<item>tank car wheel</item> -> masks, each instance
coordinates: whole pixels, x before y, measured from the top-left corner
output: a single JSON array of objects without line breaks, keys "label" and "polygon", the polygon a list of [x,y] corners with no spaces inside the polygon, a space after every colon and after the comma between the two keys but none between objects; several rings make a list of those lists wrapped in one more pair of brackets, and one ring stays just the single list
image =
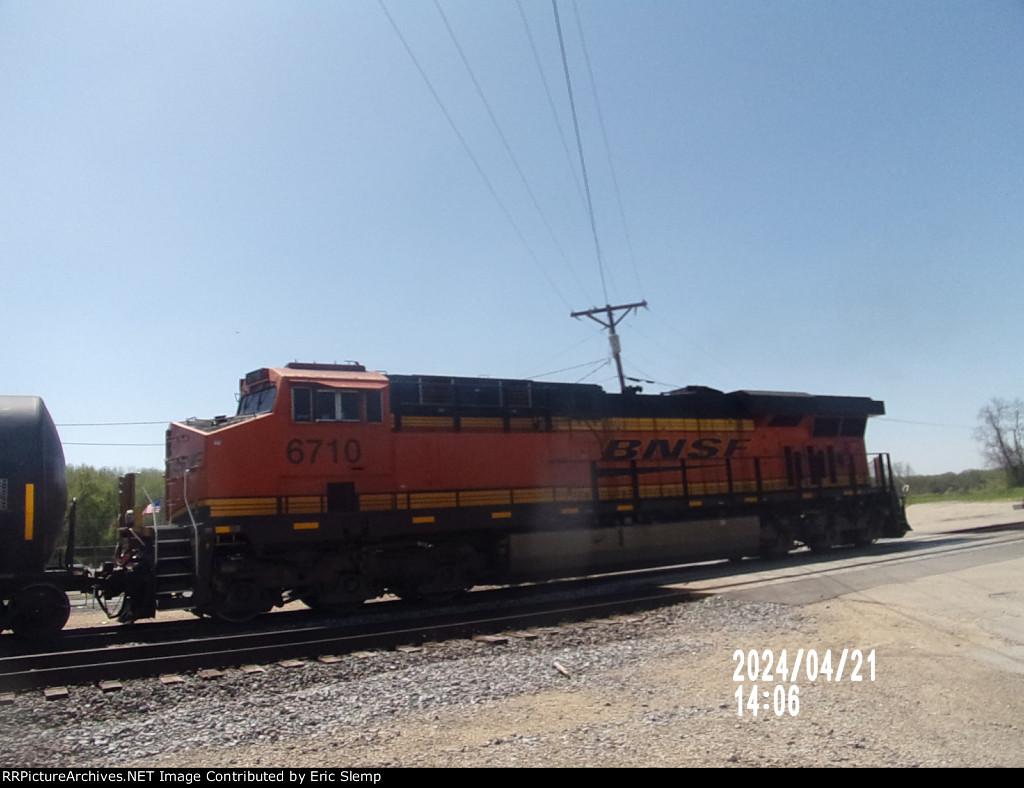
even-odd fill
[{"label": "tank car wheel", "polygon": [[16,635],[30,639],[43,639],[56,636],[62,630],[70,615],[70,604],[66,594],[55,586],[46,582],[27,586],[16,592],[11,600],[9,614],[10,626]]}]

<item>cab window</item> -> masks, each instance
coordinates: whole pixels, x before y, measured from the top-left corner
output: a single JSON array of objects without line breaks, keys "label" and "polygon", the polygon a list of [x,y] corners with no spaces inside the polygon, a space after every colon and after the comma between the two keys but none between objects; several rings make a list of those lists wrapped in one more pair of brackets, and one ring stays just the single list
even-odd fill
[{"label": "cab window", "polygon": [[252,415],[270,412],[272,410],[276,393],[276,387],[271,386],[258,391],[252,391],[242,396],[240,400],[237,415]]},{"label": "cab window", "polygon": [[382,396],[379,390],[364,391],[365,403],[365,421],[373,423],[381,423],[383,419]]},{"label": "cab window", "polygon": [[296,387],[293,391],[293,422],[355,422],[364,421],[378,423],[382,422],[381,395],[379,391],[347,391],[330,388],[318,388]]}]

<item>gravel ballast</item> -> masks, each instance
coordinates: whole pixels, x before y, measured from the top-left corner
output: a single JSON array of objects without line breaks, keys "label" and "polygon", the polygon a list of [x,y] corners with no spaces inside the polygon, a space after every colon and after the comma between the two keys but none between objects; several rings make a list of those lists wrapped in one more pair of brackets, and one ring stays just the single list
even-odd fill
[{"label": "gravel ballast", "polygon": [[[47,701],[41,692],[24,692],[0,707],[0,759],[4,766],[127,767],[701,766],[1024,766],[1024,645],[1019,623],[1022,617],[1021,561],[1009,560],[854,593],[811,605],[788,606],[715,597],[616,618],[543,629],[529,637],[510,632],[503,643],[457,640],[414,648],[342,655],[329,665],[310,658],[294,668],[268,664],[252,674],[233,667],[214,679],[186,673],[181,683],[165,685],[156,678],[126,682],[122,690],[103,694],[97,686],[70,687],[66,699]],[[752,681],[736,682],[737,652],[793,656],[800,649],[838,655],[844,650],[874,653],[875,681],[837,681],[798,679],[799,709],[759,709],[757,716],[735,696],[742,683],[745,698]],[[949,513],[939,507],[927,510],[931,522],[941,522]],[[771,705],[778,685],[787,693],[791,682],[767,683]]]},{"label": "gravel ballast", "polygon": [[[165,685],[156,679],[128,682],[121,691],[105,694],[95,687],[72,687],[65,701],[45,701],[40,693],[26,693],[0,709],[5,765],[181,767],[208,766],[379,767],[404,766],[969,765],[1022,765],[1021,730],[1012,722],[984,722],[993,753],[963,747],[970,737],[951,729],[936,737],[933,725],[948,725],[891,677],[893,650],[882,643],[847,642],[846,646],[879,650],[881,681],[802,684],[798,715],[737,712],[734,650],[827,647],[817,616],[811,610],[714,598],[621,618],[549,629],[530,639],[513,636],[498,644],[462,640],[407,650],[348,655],[332,665],[310,660],[298,667],[265,666],[265,672],[247,673],[235,668],[212,680],[189,674],[181,684]],[[831,619],[831,606],[820,610]]]}]

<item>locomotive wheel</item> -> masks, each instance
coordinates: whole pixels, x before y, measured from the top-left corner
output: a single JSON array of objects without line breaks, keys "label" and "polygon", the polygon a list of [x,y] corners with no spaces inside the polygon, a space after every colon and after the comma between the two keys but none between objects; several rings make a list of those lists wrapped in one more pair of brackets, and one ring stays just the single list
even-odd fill
[{"label": "locomotive wheel", "polygon": [[817,553],[827,552],[840,543],[840,533],[839,524],[835,515],[830,513],[822,516],[810,523],[812,530],[804,541],[806,545],[812,552]]},{"label": "locomotive wheel", "polygon": [[398,589],[396,593],[401,599],[412,602],[420,602],[434,605],[448,603],[468,593],[469,589],[463,588],[456,589],[429,591],[423,591],[416,589]]},{"label": "locomotive wheel", "polygon": [[433,604],[446,603],[469,592],[475,584],[475,579],[484,563],[483,555],[477,548],[466,545],[441,545],[414,555],[415,563],[410,563],[402,579],[389,589],[402,599]]},{"label": "locomotive wheel", "polygon": [[257,616],[266,611],[256,610],[238,610],[236,611],[218,611],[213,614],[215,618],[226,623],[237,624],[245,623],[251,621]]},{"label": "locomotive wheel", "polygon": [[231,623],[244,623],[271,609],[272,603],[267,603],[256,584],[250,581],[239,581],[229,585],[226,590],[214,604],[213,615],[220,620]]},{"label": "locomotive wheel", "polygon": [[807,547],[814,553],[822,553],[830,551],[837,543],[837,536],[835,532],[831,530],[827,530],[821,534],[808,539],[806,543]]},{"label": "locomotive wheel", "polygon": [[357,600],[325,601],[323,597],[313,594],[301,596],[301,601],[304,605],[312,610],[317,612],[337,615],[340,614],[351,613],[357,611],[362,607],[364,600]]},{"label": "locomotive wheel", "polygon": [[11,628],[17,635],[30,639],[43,639],[53,637],[60,633],[69,618],[70,604],[65,593],[52,584],[41,583],[24,587],[15,593],[10,604],[10,616]]},{"label": "locomotive wheel", "polygon": [[331,614],[351,613],[361,608],[365,601],[379,595],[380,591],[374,585],[372,579],[354,572],[334,578],[332,582],[308,587],[299,591],[298,598],[310,609]]},{"label": "locomotive wheel", "polygon": [[763,558],[771,560],[783,557],[795,546],[790,530],[778,520],[772,520],[762,525],[761,543],[759,555]]},{"label": "locomotive wheel", "polygon": [[469,593],[469,589],[459,589],[441,592],[429,592],[420,594],[418,598],[429,604],[443,604],[452,602],[464,596]]},{"label": "locomotive wheel", "polygon": [[868,546],[876,542],[879,537],[879,528],[873,523],[855,531],[853,535],[853,544],[857,547],[863,547]]}]

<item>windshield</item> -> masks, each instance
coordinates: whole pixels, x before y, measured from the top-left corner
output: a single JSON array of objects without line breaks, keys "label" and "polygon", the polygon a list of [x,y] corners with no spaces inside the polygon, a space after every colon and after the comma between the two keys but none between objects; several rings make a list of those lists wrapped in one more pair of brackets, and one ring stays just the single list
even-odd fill
[{"label": "windshield", "polygon": [[274,403],[276,392],[276,387],[271,386],[266,388],[243,395],[239,403],[237,415],[252,415],[270,412]]}]

